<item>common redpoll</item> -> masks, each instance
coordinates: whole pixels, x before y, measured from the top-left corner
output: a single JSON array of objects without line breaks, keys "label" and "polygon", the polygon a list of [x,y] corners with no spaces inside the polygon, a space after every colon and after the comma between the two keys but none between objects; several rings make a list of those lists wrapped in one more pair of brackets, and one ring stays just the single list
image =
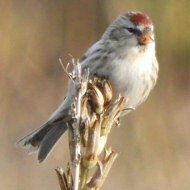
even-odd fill
[{"label": "common redpoll", "polygon": [[[155,54],[155,46],[153,25],[151,19],[143,13],[137,12],[129,12],[129,13],[119,16],[106,30],[100,39],[93,45],[89,48],[80,62],[83,69],[88,68],[91,77],[95,75],[109,79],[110,82],[113,88],[113,93],[116,95],[120,94],[128,99],[126,107],[136,107],[147,99],[148,95],[156,84],[158,72],[158,63]],[[17,145],[27,149],[29,153],[32,152],[38,152],[38,158],[39,162],[43,161],[48,155],[56,143],[67,129],[67,124],[69,117],[69,112],[72,100],[74,96],[74,91],[72,87],[72,82],[69,82],[67,97],[54,113],[53,113],[45,124],[41,128],[37,129],[17,142]],[[130,111],[126,111],[127,114]]]}]

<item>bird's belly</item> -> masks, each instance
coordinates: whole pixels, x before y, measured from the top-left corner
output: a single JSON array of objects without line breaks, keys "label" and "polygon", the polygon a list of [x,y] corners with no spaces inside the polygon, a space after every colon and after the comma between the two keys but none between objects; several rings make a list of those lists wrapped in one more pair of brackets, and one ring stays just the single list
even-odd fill
[{"label": "bird's belly", "polygon": [[128,79],[126,77],[126,80],[128,80],[129,78],[129,81],[122,81],[117,80],[113,79],[113,81],[111,78],[111,82],[113,89],[114,94],[118,96],[119,94],[124,97],[127,98],[127,106],[131,107],[135,107],[144,101],[146,101],[145,100],[149,93],[149,91],[145,84],[143,84],[141,80],[131,81],[130,81],[129,77]]},{"label": "bird's belly", "polygon": [[124,63],[125,66],[120,66],[118,63],[120,62],[117,62],[117,66],[111,68],[110,75],[110,80],[113,88],[114,94],[120,94],[128,99],[128,101],[127,106],[131,107],[135,107],[145,101],[150,92],[152,87],[151,86],[149,82],[150,80],[150,69],[149,67],[145,68],[140,68],[138,64],[140,63],[134,63],[134,65],[129,65],[128,63]]}]

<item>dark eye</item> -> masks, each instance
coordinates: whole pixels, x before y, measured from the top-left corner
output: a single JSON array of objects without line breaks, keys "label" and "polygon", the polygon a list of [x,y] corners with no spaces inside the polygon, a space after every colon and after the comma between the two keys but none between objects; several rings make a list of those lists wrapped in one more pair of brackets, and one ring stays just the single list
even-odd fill
[{"label": "dark eye", "polygon": [[126,28],[129,32],[134,33],[135,31],[135,29],[133,28]]},{"label": "dark eye", "polygon": [[126,26],[125,30],[126,29],[131,33],[137,35],[141,35],[141,31],[139,29],[135,28],[127,28]]}]

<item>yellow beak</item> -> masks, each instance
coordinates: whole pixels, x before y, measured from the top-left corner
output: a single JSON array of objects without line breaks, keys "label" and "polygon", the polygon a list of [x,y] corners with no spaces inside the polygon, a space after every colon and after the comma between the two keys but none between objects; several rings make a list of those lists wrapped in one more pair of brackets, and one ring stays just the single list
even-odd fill
[{"label": "yellow beak", "polygon": [[150,36],[151,35],[147,33],[143,33],[143,34],[139,36],[138,41],[139,39],[139,44],[144,45],[146,45],[154,41],[154,39]]}]

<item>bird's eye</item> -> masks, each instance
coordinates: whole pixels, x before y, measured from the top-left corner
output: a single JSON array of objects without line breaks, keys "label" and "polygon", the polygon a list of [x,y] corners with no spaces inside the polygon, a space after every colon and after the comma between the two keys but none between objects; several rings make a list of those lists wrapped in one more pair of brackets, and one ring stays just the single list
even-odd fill
[{"label": "bird's eye", "polygon": [[141,35],[141,31],[139,29],[135,28],[128,27],[130,28],[126,27],[125,29],[126,29],[131,33],[137,35]]},{"label": "bird's eye", "polygon": [[129,32],[134,33],[135,29],[133,28],[126,28]]}]

